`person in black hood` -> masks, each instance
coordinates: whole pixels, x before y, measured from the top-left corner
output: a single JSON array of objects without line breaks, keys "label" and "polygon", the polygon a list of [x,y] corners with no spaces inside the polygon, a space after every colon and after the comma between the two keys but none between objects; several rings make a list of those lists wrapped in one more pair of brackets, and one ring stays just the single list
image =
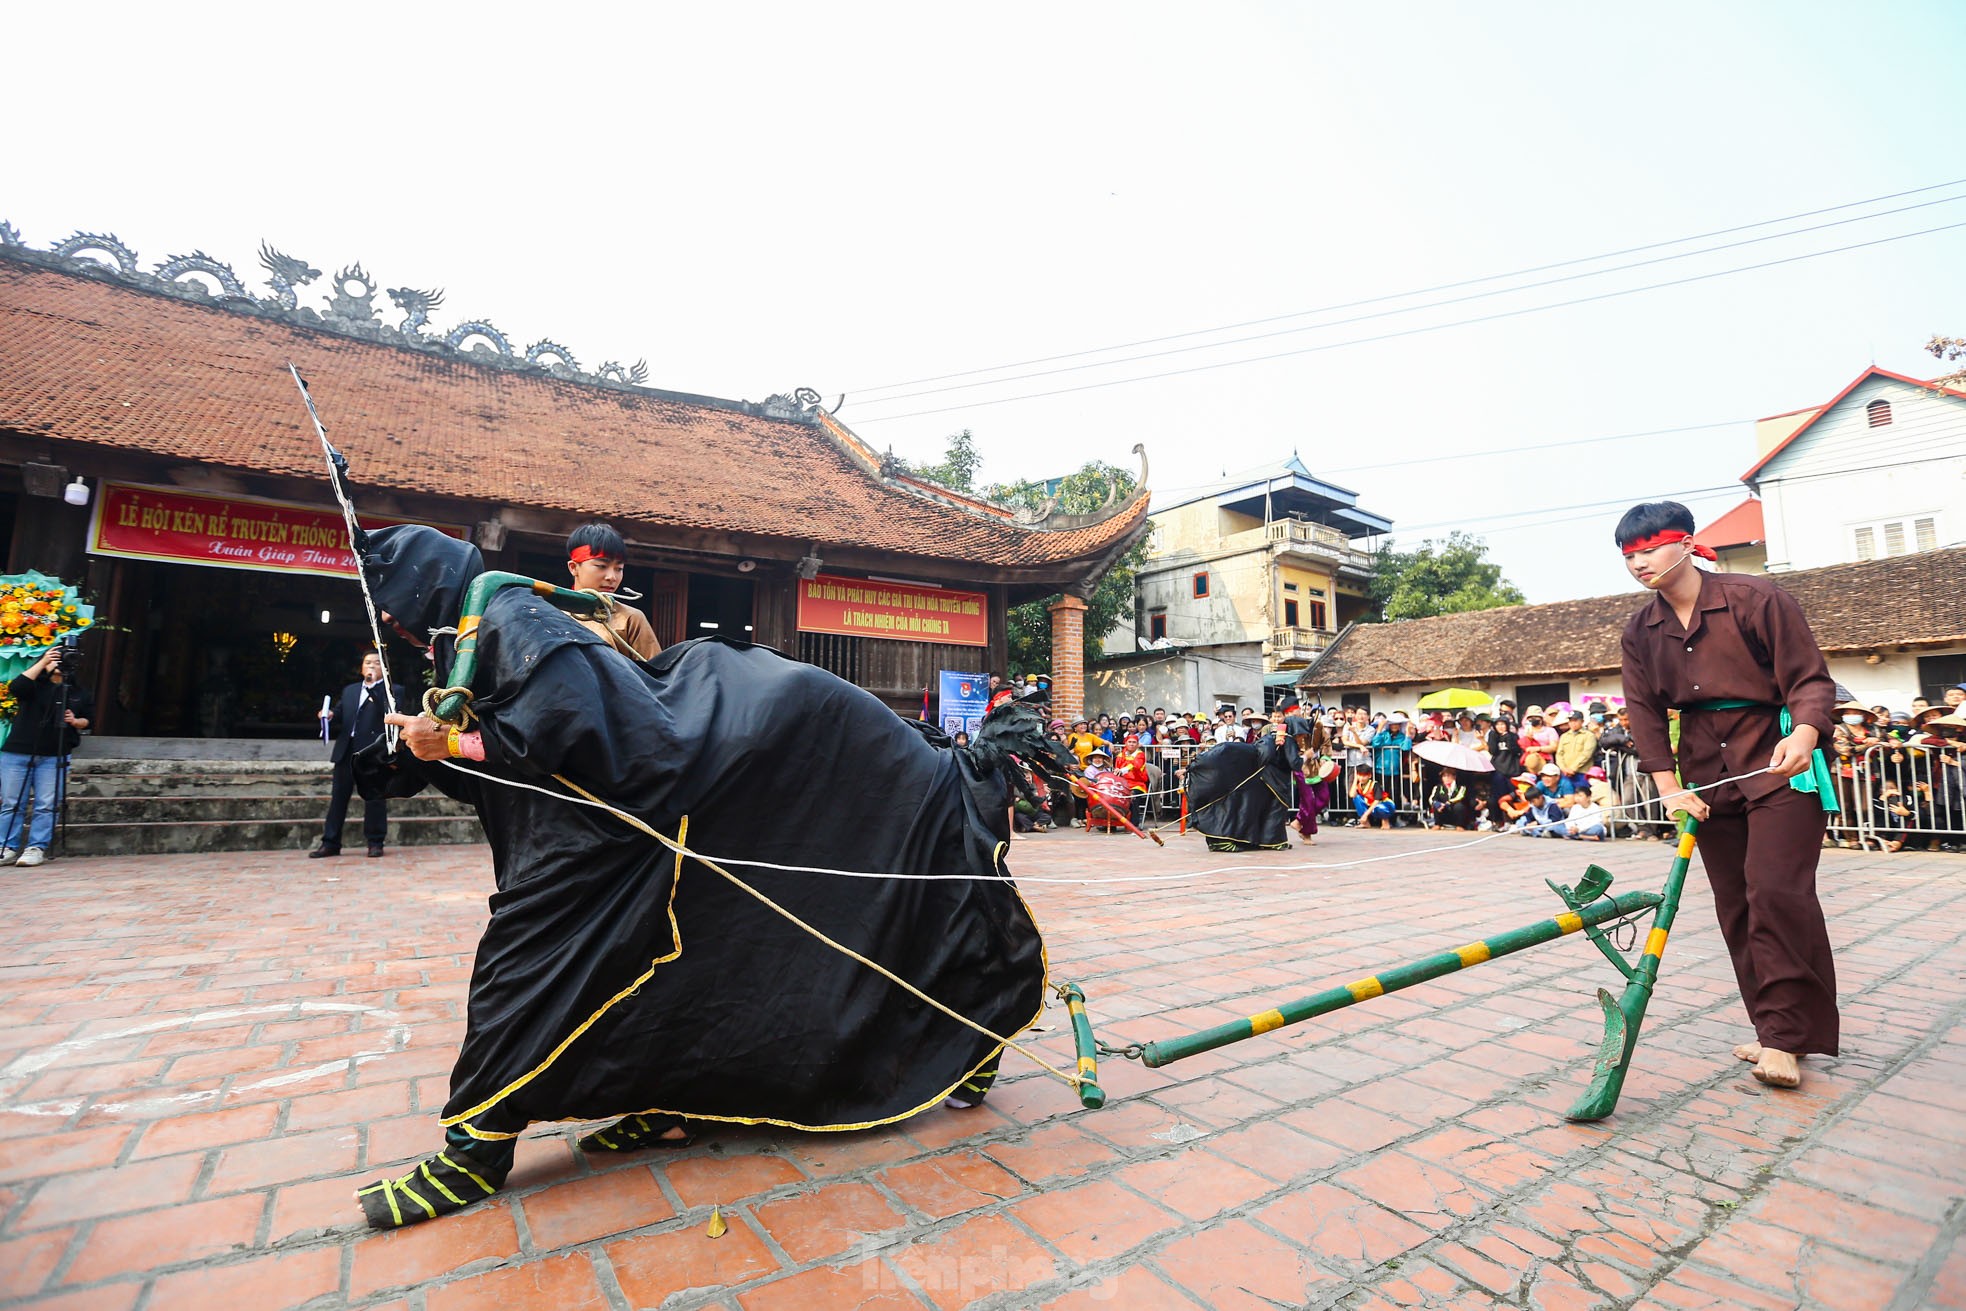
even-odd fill
[{"label": "person in black hood", "polygon": [[[998,710],[963,750],[826,671],[716,637],[676,644],[644,664],[621,655],[532,587],[509,586],[482,606],[469,723],[456,732],[425,715],[393,717],[433,786],[476,807],[491,843],[496,889],[470,984],[466,1032],[443,1113],[444,1147],[408,1173],[358,1190],[369,1224],[386,1229],[448,1212],[497,1192],[510,1168],[513,1139],[536,1121],[615,1119],[579,1140],[587,1152],[682,1146],[705,1120],[836,1131],[891,1123],[956,1096],[971,1105],[986,1091],[1002,1046],[795,925],[703,863],[678,855],[577,794],[583,790],[715,860],[755,891],[999,1037],[1013,1037],[1041,1014],[1046,978],[1042,937],[1005,870],[1008,744],[1029,761],[1044,757],[1043,722],[1023,706]],[[400,629],[433,636],[439,687],[455,677],[453,626],[481,561],[472,547],[424,527],[396,527],[370,535],[364,560],[376,602]],[[764,868],[759,862],[895,874],[969,875],[937,880],[854,878]]]}]

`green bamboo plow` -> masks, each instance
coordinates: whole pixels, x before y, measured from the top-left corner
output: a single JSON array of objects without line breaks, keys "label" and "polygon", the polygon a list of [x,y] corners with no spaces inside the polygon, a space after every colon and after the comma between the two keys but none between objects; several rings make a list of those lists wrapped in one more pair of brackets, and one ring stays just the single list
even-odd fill
[{"label": "green bamboo plow", "polygon": [[572,590],[516,573],[489,571],[478,575],[468,586],[457,627],[456,650],[450,671],[451,685],[426,691],[424,705],[427,712],[441,723],[463,725],[472,698],[471,685],[476,669],[478,637],[484,611],[496,593],[510,587],[524,587],[563,611],[578,615],[606,614],[613,608],[611,599],[598,592]]},{"label": "green bamboo plow", "polygon": [[1097,1045],[1086,1008],[1084,991],[1075,983],[1066,983],[1059,987],[1059,994],[1066,1002],[1074,1035],[1077,1060],[1078,1094],[1084,1108],[1097,1110],[1105,1105],[1106,1095],[1099,1083],[1096,1057]]},{"label": "green bamboo plow", "polygon": [[[1484,963],[1582,931],[1614,964],[1627,981],[1620,999],[1598,990],[1606,1027],[1589,1089],[1566,1114],[1572,1120],[1598,1120],[1612,1112],[1622,1088],[1678,904],[1694,844],[1697,821],[1683,815],[1675,857],[1663,891],[1608,895],[1613,876],[1594,864],[1575,888],[1549,883],[1568,908],[1562,914],[1279,1005],[1268,1010],[1179,1037],[1143,1043],[1138,1054],[1145,1065],[1156,1068]],[[1654,921],[1637,966],[1628,964],[1601,927],[1651,911]]]}]

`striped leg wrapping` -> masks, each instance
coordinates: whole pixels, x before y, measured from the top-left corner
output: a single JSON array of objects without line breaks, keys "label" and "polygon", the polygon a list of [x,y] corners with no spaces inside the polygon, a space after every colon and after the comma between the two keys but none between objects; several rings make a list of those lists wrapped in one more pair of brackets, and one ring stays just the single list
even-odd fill
[{"label": "striped leg wrapping", "polygon": [[449,1214],[495,1194],[504,1183],[505,1171],[492,1169],[446,1149],[424,1161],[399,1178],[381,1180],[357,1190],[356,1194],[371,1229],[393,1229]]},{"label": "striped leg wrapping", "polygon": [[[635,1114],[623,1117],[605,1129],[595,1131],[578,1139],[578,1146],[584,1152],[626,1152],[654,1148],[679,1150],[690,1146],[695,1140],[689,1122],[679,1116]],[[683,1130],[682,1136],[673,1139],[661,1136],[678,1127]]]}]

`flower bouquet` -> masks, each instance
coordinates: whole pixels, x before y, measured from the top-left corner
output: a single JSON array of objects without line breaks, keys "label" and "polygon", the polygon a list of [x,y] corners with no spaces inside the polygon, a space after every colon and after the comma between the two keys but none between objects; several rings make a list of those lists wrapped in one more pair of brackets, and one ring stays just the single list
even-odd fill
[{"label": "flower bouquet", "polygon": [[34,659],[69,633],[85,630],[94,624],[94,607],[81,600],[76,588],[34,570],[0,577],[0,658]]},{"label": "flower bouquet", "polygon": [[69,634],[84,631],[95,624],[95,607],[81,599],[76,588],[33,570],[18,574],[0,575],[0,741],[4,741],[19,704],[10,689],[11,681],[35,662],[49,648]]}]

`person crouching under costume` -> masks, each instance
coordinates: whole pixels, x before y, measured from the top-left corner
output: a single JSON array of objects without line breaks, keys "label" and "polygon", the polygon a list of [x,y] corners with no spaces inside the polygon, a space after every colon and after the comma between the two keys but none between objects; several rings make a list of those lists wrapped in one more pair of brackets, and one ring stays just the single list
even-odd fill
[{"label": "person crouching under costume", "polygon": [[[1757,1039],[1733,1049],[1764,1085],[1797,1087],[1801,1055],[1838,1053],[1839,1027],[1832,948],[1815,886],[1826,811],[1835,807],[1833,784],[1817,746],[1829,738],[1836,687],[1800,607],[1790,595],[1762,575],[1702,572],[1690,560],[1714,554],[1693,542],[1694,519],[1682,504],[1658,502],[1636,505],[1621,518],[1615,536],[1630,574],[1655,595],[1630,618],[1622,638],[1623,679],[1640,770],[1649,774],[1670,813],[1684,811],[1700,822],[1697,846],[1712,886],[1719,923]],[[1680,711],[1677,752],[1668,738],[1667,711]],[[1725,778],[1739,778],[1699,796],[1681,790],[1714,784]]]},{"label": "person crouching under costume", "polygon": [[[626,565],[626,541],[610,524],[595,521],[578,528],[567,538],[568,564],[572,590],[597,591],[612,597],[621,587]],[[621,600],[615,600],[605,621],[597,617],[580,618],[576,621],[642,660],[652,659],[663,649],[648,619],[641,611]]]},{"label": "person crouching under costume", "polygon": [[[1057,767],[1035,711],[1011,705],[986,718],[966,750],[831,674],[757,646],[711,638],[678,643],[647,662],[630,659],[528,586],[506,586],[481,599],[467,724],[447,727],[428,716],[392,715],[413,758],[401,768],[475,808],[489,843],[496,888],[473,962],[462,1040],[441,1119],[441,1149],[404,1173],[355,1190],[369,1225],[388,1229],[451,1213],[504,1187],[519,1134],[542,1121],[612,1121],[577,1140],[588,1154],[685,1145],[705,1120],[833,1132],[889,1124],[959,1098],[980,1101],[1004,1042],[1040,1017],[1046,988],[1042,937],[1003,866],[1012,757]],[[457,676],[450,627],[484,564],[475,547],[422,526],[398,526],[362,535],[357,549],[377,607],[408,632],[433,634],[437,687]],[[768,864],[962,877],[931,880],[829,879],[773,872]],[[711,857],[672,852],[621,815]],[[941,1011],[892,980],[897,977],[948,1009]],[[707,863],[717,855],[733,862],[727,877]],[[585,793],[621,813],[577,804]]]},{"label": "person crouching under costume", "polygon": [[[1190,764],[1188,778],[1191,825],[1202,833],[1209,851],[1288,850],[1287,821],[1296,814],[1293,777],[1302,765],[1297,745],[1281,715],[1254,742],[1223,742],[1199,756]],[[1269,722],[1251,712],[1244,719],[1261,724]]]}]

